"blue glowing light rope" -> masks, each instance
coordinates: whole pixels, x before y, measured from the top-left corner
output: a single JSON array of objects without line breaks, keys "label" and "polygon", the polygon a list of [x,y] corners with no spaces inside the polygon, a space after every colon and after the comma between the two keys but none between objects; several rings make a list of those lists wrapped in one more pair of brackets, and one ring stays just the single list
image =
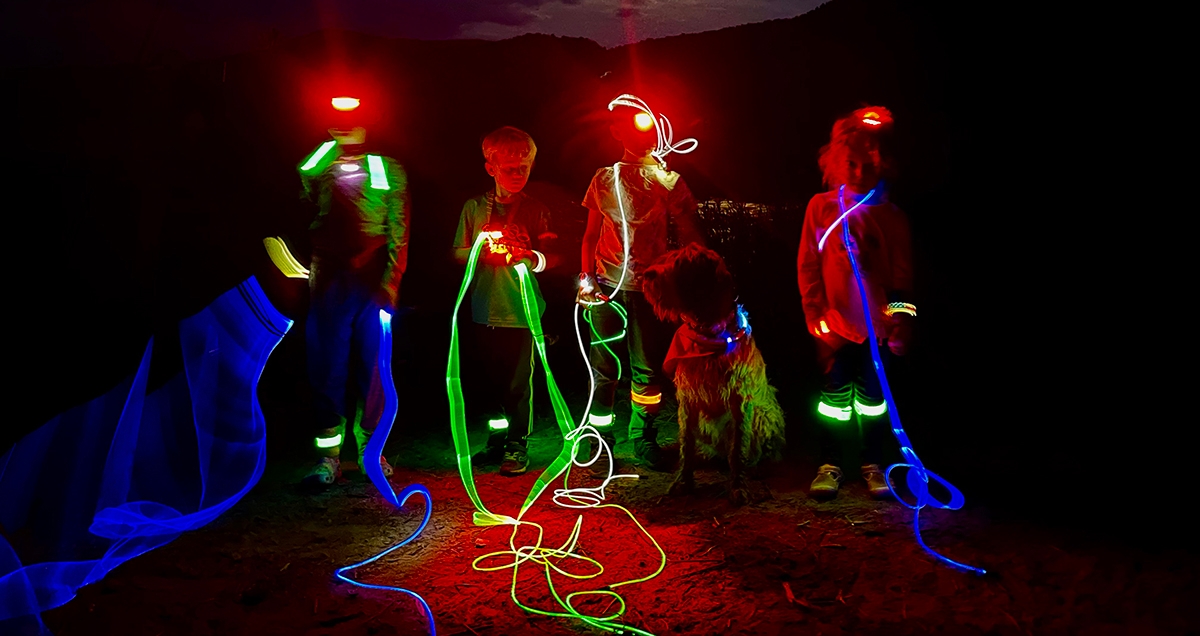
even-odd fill
[{"label": "blue glowing light rope", "polygon": [[[949,565],[981,574],[986,574],[985,570],[952,560],[931,549],[925,542],[921,534],[919,516],[921,508],[928,506],[945,509],[958,510],[965,504],[965,498],[958,489],[940,476],[926,469],[916,454],[906,433],[902,427],[882,362],[870,311],[868,298],[858,262],[854,254],[854,242],[849,231],[848,211],[844,202],[844,192],[846,185],[841,185],[838,191],[838,203],[841,214],[843,240],[854,272],[860,296],[868,332],[868,339],[874,367],[887,404],[887,410],[893,433],[900,446],[900,451],[907,462],[890,465],[886,472],[887,484],[898,502],[914,511],[914,529],[916,538],[920,546],[929,553]],[[908,504],[896,491],[891,479],[891,472],[898,468],[907,468],[906,483],[916,500],[915,504]],[[950,498],[948,502],[940,501],[929,492],[929,482],[931,478],[949,491]],[[864,204],[876,193],[873,188],[855,207]]]},{"label": "blue glowing light rope", "polygon": [[425,501],[425,510],[423,518],[417,529],[400,542],[369,558],[358,563],[340,568],[334,573],[337,578],[348,583],[365,588],[395,591],[407,594],[416,599],[428,620],[431,636],[437,636],[434,616],[427,602],[416,592],[400,587],[362,583],[347,577],[344,573],[374,562],[386,555],[416,539],[428,524],[432,513],[432,499],[429,490],[421,484],[411,484],[397,495],[382,472],[380,458],[398,409],[398,400],[391,369],[392,340],[391,315],[386,309],[380,309],[379,314],[381,332],[377,365],[385,396],[384,408],[377,427],[371,436],[363,452],[363,469],[371,481],[387,501],[399,509],[403,508],[409,498],[415,494],[421,495]]}]

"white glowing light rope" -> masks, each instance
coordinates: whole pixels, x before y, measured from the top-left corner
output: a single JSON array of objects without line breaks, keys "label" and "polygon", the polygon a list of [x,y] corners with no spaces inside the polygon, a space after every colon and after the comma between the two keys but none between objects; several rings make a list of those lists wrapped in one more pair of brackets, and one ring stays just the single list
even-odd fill
[{"label": "white glowing light rope", "polygon": [[673,139],[673,128],[668,118],[661,114],[655,115],[643,100],[631,94],[622,94],[608,104],[608,110],[612,111],[615,106],[625,106],[634,108],[646,114],[656,121],[657,147],[651,154],[665,168],[665,158],[668,153],[675,152],[681,154],[693,152],[698,145],[698,140],[691,138],[686,138],[676,143]]},{"label": "white glowing light rope", "polygon": [[874,194],[876,190],[872,189],[869,193],[839,216],[828,228],[820,240],[818,246],[818,252],[822,251],[825,243],[830,234],[849,214],[868,201]]}]

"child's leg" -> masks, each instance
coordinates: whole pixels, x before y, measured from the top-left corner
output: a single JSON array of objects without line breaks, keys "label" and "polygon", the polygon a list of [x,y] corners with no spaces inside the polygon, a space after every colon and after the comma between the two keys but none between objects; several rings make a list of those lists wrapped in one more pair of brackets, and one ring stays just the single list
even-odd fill
[{"label": "child's leg", "polygon": [[477,383],[478,388],[468,396],[468,404],[476,407],[478,413],[482,413],[487,422],[488,434],[487,446],[484,452],[488,459],[498,461],[509,433],[512,413],[506,414],[504,396],[509,372],[512,368],[513,358],[517,351],[506,336],[513,329],[492,327],[472,322],[472,343],[476,349],[474,358],[481,367],[475,375],[481,380]]},{"label": "child's leg", "polygon": [[831,496],[836,493],[842,479],[842,470],[849,447],[857,435],[852,421],[853,379],[857,374],[857,356],[851,343],[833,334],[827,334],[817,341],[818,358],[825,374],[825,382],[818,403],[817,457],[820,467],[810,489],[813,494]]},{"label": "child's leg", "polygon": [[[611,438],[614,430],[614,418],[613,414],[620,371],[620,361],[616,356],[624,357],[626,337],[615,341],[592,345],[589,352],[589,360],[595,375],[595,390],[589,416],[589,423],[603,435]],[[589,342],[604,339],[612,338],[620,334],[624,326],[622,318],[612,306],[606,304],[590,308],[584,311],[590,312],[591,328],[583,332],[585,338],[590,338]],[[604,288],[603,292],[612,296],[613,289]],[[619,300],[625,305],[624,293]]]},{"label": "child's leg", "polygon": [[345,431],[344,427],[348,414],[347,387],[351,349],[351,340],[355,310],[345,304],[346,291],[343,279],[334,278],[314,286],[307,319],[306,335],[308,376],[315,393],[314,399],[316,450],[317,456],[338,458]]},{"label": "child's leg", "polygon": [[631,417],[629,427],[629,438],[633,440],[635,453],[639,459],[653,466],[661,466],[664,462],[664,457],[657,441],[656,417],[660,410],[663,397],[660,381],[662,364],[674,333],[672,326],[659,320],[642,293],[626,292],[629,315],[629,349],[632,374],[631,385]]},{"label": "child's leg", "polygon": [[525,448],[533,425],[532,400],[532,384],[534,369],[532,331],[524,328],[501,328],[496,330],[506,341],[505,351],[510,353],[504,373],[497,367],[497,380],[507,379],[503,401],[503,408],[509,422],[507,441]]},{"label": "child's leg", "polygon": [[[887,406],[875,368],[869,344],[865,343],[861,347],[861,362],[862,374],[855,388],[854,408],[857,414],[862,432],[862,466],[881,466],[884,462],[883,450],[890,433],[888,423]],[[879,350],[885,373],[892,367],[891,353],[886,346],[881,346]]]}]

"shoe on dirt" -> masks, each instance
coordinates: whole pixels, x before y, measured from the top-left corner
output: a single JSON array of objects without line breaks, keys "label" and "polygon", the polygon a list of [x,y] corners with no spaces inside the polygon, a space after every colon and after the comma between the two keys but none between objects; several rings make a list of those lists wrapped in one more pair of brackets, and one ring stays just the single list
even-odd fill
[{"label": "shoe on dirt", "polygon": [[328,486],[333,484],[341,474],[340,465],[340,459],[332,457],[323,457],[319,461],[302,480],[302,484],[312,486]]},{"label": "shoe on dirt", "polygon": [[500,474],[506,476],[515,476],[523,474],[527,471],[529,463],[526,447],[518,443],[510,443],[504,451],[503,458],[500,469]]},{"label": "shoe on dirt", "polygon": [[871,496],[878,499],[891,498],[892,494],[886,475],[879,465],[875,464],[862,466],[862,475],[867,484],[868,491]]},{"label": "shoe on dirt", "polygon": [[841,482],[843,478],[843,474],[840,468],[827,464],[823,464],[818,470],[816,477],[811,484],[809,494],[814,497],[821,498],[830,498],[836,495]]},{"label": "shoe on dirt", "polygon": [[635,455],[640,462],[653,470],[662,472],[666,470],[665,463],[666,457],[661,447],[653,437],[646,436],[634,440],[634,449]]},{"label": "shoe on dirt", "polygon": [[505,447],[500,445],[489,445],[484,449],[476,453],[472,458],[472,462],[477,466],[487,466],[499,464],[503,459],[505,452]]}]

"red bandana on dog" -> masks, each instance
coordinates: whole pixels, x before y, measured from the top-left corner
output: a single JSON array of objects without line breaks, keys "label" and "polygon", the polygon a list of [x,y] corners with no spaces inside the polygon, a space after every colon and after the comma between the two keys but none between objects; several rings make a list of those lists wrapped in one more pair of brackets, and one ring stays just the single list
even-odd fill
[{"label": "red bandana on dog", "polygon": [[709,326],[699,326],[686,322],[677,329],[663,364],[663,371],[673,378],[680,359],[722,355],[731,352],[738,342],[750,334],[750,328],[747,314],[739,304],[737,308],[725,321]]}]

